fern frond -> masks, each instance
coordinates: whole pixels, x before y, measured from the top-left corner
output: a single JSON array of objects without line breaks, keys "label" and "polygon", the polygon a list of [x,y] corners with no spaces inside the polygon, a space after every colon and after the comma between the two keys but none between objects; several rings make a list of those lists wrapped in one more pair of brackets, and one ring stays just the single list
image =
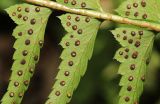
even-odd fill
[{"label": "fern frond", "polygon": [[120,66],[119,70],[119,74],[123,75],[122,76],[122,78],[120,82],[120,86],[122,86],[122,88],[119,95],[120,95],[120,97],[119,104],[137,104],[142,93],[143,89],[143,84],[145,80],[147,66],[149,62],[150,56],[152,51],[154,39],[154,35],[152,32],[145,30],[141,28],[136,28],[122,27],[121,28],[117,28],[117,29],[112,31],[113,34],[116,39],[122,46],[122,48],[121,48],[116,52],[115,59],[122,63]]},{"label": "fern frond", "polygon": [[14,45],[14,47],[16,50],[13,57],[14,61],[12,68],[12,74],[10,78],[10,82],[6,93],[1,101],[2,103],[0,104],[20,104],[21,100],[22,100],[23,96],[29,85],[30,80],[34,72],[35,66],[37,63],[39,59],[40,52],[40,48],[42,47],[44,39],[44,35],[45,29],[48,19],[48,18],[51,13],[50,9],[36,6],[28,4],[20,4],[18,5],[14,5],[7,9],[6,10],[9,15],[14,21],[14,22],[18,24],[18,26],[14,29],[13,36],[17,39]]},{"label": "fern frond", "polygon": [[49,96],[49,98],[46,104],[64,104],[68,103],[71,99],[73,92],[77,87],[80,80],[81,76],[83,76],[86,71],[88,60],[91,58],[93,50],[95,40],[98,29],[101,22],[100,21],[89,17],[72,14],[66,14],[59,17],[61,20],[63,26],[68,33],[67,33],[63,39],[62,38],[61,44],[64,49],[61,56],[62,61],[59,67],[60,70],[56,78],[57,82],[56,80],[54,87],[53,85],[53,90]]}]

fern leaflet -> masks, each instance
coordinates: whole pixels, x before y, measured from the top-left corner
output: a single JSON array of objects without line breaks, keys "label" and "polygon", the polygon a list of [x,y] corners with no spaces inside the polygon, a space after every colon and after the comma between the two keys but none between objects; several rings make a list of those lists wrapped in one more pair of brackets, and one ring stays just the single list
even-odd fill
[{"label": "fern leaflet", "polygon": [[[56,78],[56,81],[54,87],[53,85],[53,90],[49,96],[49,98],[46,103],[47,104],[64,104],[68,103],[71,99],[73,92],[77,87],[81,77],[85,74],[87,66],[88,60],[91,58],[93,50],[95,39],[101,22],[99,20],[92,18],[84,16],[74,14],[70,14],[68,13],[59,17],[61,21],[63,26],[67,32],[66,36],[62,39],[61,44],[61,45],[64,49],[61,56],[62,61],[59,67],[60,70]],[[90,1],[92,0],[72,0],[74,1],[66,0],[57,0],[57,2],[61,3],[67,6],[72,8],[91,9],[100,10],[100,8],[98,0]]]},{"label": "fern leaflet", "polygon": [[62,39],[61,44],[64,49],[61,56],[62,61],[59,67],[60,70],[56,78],[57,80],[54,85],[52,93],[49,95],[49,99],[46,103],[46,104],[50,104],[51,102],[54,104],[65,104],[69,102],[73,93],[73,92],[77,87],[80,80],[81,76],[83,76],[86,70],[88,61],[91,58],[95,40],[96,36],[100,23],[100,21],[85,16],[81,16],[73,14],[68,14],[60,16],[60,18],[64,27],[67,31],[68,32],[64,38]]},{"label": "fern leaflet", "polygon": [[15,50],[16,49],[15,53],[13,57],[14,61],[12,68],[12,73],[9,84],[7,93],[4,96],[1,102],[3,102],[0,104],[20,104],[21,101],[25,92],[27,89],[31,78],[34,72],[35,66],[37,63],[39,59],[40,49],[42,46],[43,45],[45,28],[47,23],[48,18],[51,13],[50,9],[36,6],[28,4],[20,4],[18,5],[12,6],[6,10],[11,18],[15,21],[14,22],[18,24],[13,33],[13,36],[17,39],[14,45]]},{"label": "fern leaflet", "polygon": [[153,33],[148,31],[141,28],[121,27],[122,28],[116,28],[118,29],[112,31],[113,34],[116,39],[123,47],[118,50],[115,56],[115,60],[116,59],[123,64],[121,64],[119,70],[119,74],[123,75],[122,76],[122,78],[120,82],[120,86],[122,86],[122,88],[119,95],[120,95],[120,97],[119,104],[137,104],[139,100],[139,98],[143,90],[143,83],[145,80],[147,66],[149,63],[149,61],[152,50],[154,39],[154,35]]}]

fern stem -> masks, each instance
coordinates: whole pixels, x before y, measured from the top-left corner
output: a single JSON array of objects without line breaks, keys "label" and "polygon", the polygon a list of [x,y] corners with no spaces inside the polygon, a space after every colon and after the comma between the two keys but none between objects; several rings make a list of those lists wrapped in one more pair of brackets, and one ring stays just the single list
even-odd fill
[{"label": "fern stem", "polygon": [[70,8],[68,7],[53,1],[43,0],[24,0],[26,1],[30,3],[31,3],[43,6],[50,8],[64,11],[72,13],[77,14],[83,15],[96,18],[106,20],[108,20],[124,24],[128,24],[137,26],[145,28],[148,28],[152,30],[159,31],[160,31],[160,24],[151,22],[136,20],[131,19],[122,17],[120,16],[108,13],[106,13],[95,11],[83,9],[78,9]]}]

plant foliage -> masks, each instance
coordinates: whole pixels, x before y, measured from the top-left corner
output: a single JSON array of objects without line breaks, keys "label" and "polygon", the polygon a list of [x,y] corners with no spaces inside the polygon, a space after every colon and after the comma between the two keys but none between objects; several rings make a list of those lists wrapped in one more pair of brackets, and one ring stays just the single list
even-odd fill
[{"label": "plant foliage", "polygon": [[62,61],[59,67],[60,70],[56,78],[57,81],[56,82],[53,87],[53,90],[49,97],[49,99],[46,103],[46,104],[50,104],[50,102],[54,103],[55,104],[65,104],[69,102],[73,93],[73,92],[77,87],[80,80],[81,76],[83,76],[86,71],[88,60],[91,58],[93,50],[94,44],[96,37],[98,29],[99,29],[100,21],[97,20],[89,17],[76,15],[74,14],[66,14],[59,17],[61,19],[62,23],[63,26],[68,33],[67,33],[63,39],[62,38],[61,44],[64,49],[61,56]]},{"label": "plant foliage", "polygon": [[[16,50],[13,57],[14,61],[12,68],[12,73],[7,93],[4,96],[2,100],[2,104],[20,104],[24,94],[28,87],[31,78],[34,72],[35,66],[38,62],[40,53],[40,49],[43,45],[44,38],[44,34],[49,15],[51,14],[51,10],[47,8],[32,5],[28,4],[21,4],[12,6],[6,10],[10,16],[18,26],[14,29],[13,36],[17,39],[14,46]],[[81,78],[85,73],[87,68],[88,60],[90,60],[92,55],[95,41],[97,34],[101,21],[97,19],[90,17],[75,14],[67,13],[60,16],[59,17],[63,26],[67,33],[63,38],[60,44],[64,49],[60,57],[62,61],[59,67],[59,71],[54,85],[47,101],[46,100],[46,104],[65,104],[70,102],[72,96],[75,89],[76,89]],[[122,88],[119,95],[120,97],[119,104],[138,104],[141,95],[143,90],[143,86],[145,79],[147,68],[147,66],[149,63],[154,41],[154,33],[146,29],[138,27],[133,27],[129,25],[125,26],[122,26],[112,31],[113,34],[116,40],[120,43],[122,47],[116,52],[115,59],[121,63],[118,73],[122,75],[120,85]],[[159,7],[160,2],[157,0],[126,0],[116,11],[120,16],[134,19],[138,19],[144,21],[159,21]],[[87,9],[89,10],[102,11],[98,0],[57,0],[57,2],[62,4],[71,8]]]},{"label": "plant foliage", "polygon": [[20,104],[21,101],[25,92],[27,89],[31,78],[34,72],[35,66],[37,63],[39,59],[40,51],[40,49],[43,45],[45,28],[47,23],[48,18],[51,13],[50,9],[46,8],[44,8],[28,4],[20,4],[18,5],[12,6],[6,10],[9,15],[14,21],[14,22],[19,25],[14,29],[13,34],[13,36],[17,39],[14,45],[14,47],[16,50],[13,57],[14,61],[12,68],[11,68],[13,72],[12,73],[10,80],[9,86],[7,90],[8,90],[6,94],[4,96],[1,104]]},{"label": "plant foliage", "polygon": [[101,1],[97,0],[92,0],[94,1],[90,0],[56,0],[57,2],[72,8],[77,8],[86,9],[99,10],[100,10],[100,6],[99,2]]},{"label": "plant foliage", "polygon": [[159,14],[160,5],[160,1],[158,0],[127,0],[121,4],[118,9],[115,10],[119,13],[118,14],[124,17],[126,17],[134,19],[142,19],[140,20],[144,19],[142,20],[154,21],[158,22],[160,18],[160,12]]},{"label": "plant foliage", "polygon": [[[60,70],[56,78],[56,81],[53,87],[53,90],[49,96],[49,98],[46,104],[54,103],[55,104],[64,104],[68,103],[71,99],[73,92],[77,87],[81,77],[85,74],[89,58],[90,59],[91,58],[97,33],[98,30],[101,22],[99,20],[85,16],[78,15],[74,14],[70,14],[68,13],[59,17],[63,26],[67,32],[67,33],[64,37],[61,42],[61,45],[64,49],[61,56],[62,61],[59,67]],[[66,0],[57,0],[57,2],[61,3],[67,6],[75,8],[80,8],[85,9],[83,8],[92,9],[100,9],[99,5],[98,0],[93,1],[89,0],[70,1]]]},{"label": "plant foliage", "polygon": [[[124,47],[120,49],[116,53],[115,57],[118,61],[122,63],[119,69],[119,74],[123,75],[120,83],[120,86],[122,86],[122,88],[120,92],[120,97],[119,104],[137,104],[142,93],[143,89],[143,83],[145,79],[147,67],[147,65],[149,62],[154,40],[154,34],[146,29],[128,26],[124,27],[118,28],[116,30],[112,31],[116,40]],[[160,15],[158,10],[159,6],[159,1],[157,0],[126,0],[126,1],[122,3],[118,9],[116,9],[116,10],[119,15],[133,19],[138,19],[148,21],[159,21],[159,15]]]},{"label": "plant foliage", "polygon": [[123,75],[122,78],[120,82],[120,86],[122,86],[122,88],[119,95],[120,95],[120,97],[119,104],[137,104],[139,100],[140,95],[142,94],[143,88],[143,83],[145,80],[147,65],[149,64],[150,56],[152,51],[154,39],[154,35],[153,33],[143,29],[139,28],[121,27],[122,28],[117,28],[117,29],[112,31],[113,34],[116,39],[122,46],[117,52],[115,56],[115,59],[122,63],[120,66],[119,70],[119,74]]}]

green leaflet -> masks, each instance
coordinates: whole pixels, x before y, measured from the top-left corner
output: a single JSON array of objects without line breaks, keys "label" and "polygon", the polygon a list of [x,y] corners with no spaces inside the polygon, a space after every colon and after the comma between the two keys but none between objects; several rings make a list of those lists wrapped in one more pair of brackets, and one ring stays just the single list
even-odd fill
[{"label": "green leaflet", "polygon": [[[113,33],[115,37],[120,43],[123,47],[118,50],[115,56],[115,59],[122,63],[119,68],[119,72],[122,76],[122,78],[120,82],[120,86],[122,86],[122,88],[120,92],[120,97],[119,104],[138,104],[135,102],[138,102],[143,90],[143,81],[145,78],[148,61],[149,60],[153,45],[154,38],[154,34],[153,33],[148,31],[141,28],[130,28],[126,27],[124,28],[119,28],[113,31]],[[154,21],[158,22],[160,18],[159,10],[160,8],[160,1],[158,0],[127,0],[116,10],[121,16],[136,19],[140,19],[150,21]]]},{"label": "green leaflet", "polygon": [[14,61],[12,68],[12,72],[13,71],[11,76],[9,85],[7,93],[4,96],[1,102],[3,102],[0,104],[20,104],[21,101],[25,92],[27,89],[31,78],[34,72],[36,62],[37,63],[38,62],[40,53],[40,49],[43,45],[45,28],[48,20],[49,15],[51,14],[51,10],[46,8],[34,6],[35,5],[24,4],[20,4],[18,5],[12,6],[6,10],[11,18],[15,21],[14,22],[18,24],[13,33],[13,36],[17,39],[14,45],[15,50],[16,49],[15,53],[13,57]]},{"label": "green leaflet", "polygon": [[85,9],[83,8],[92,9],[99,10],[101,8],[99,2],[99,0],[56,0],[57,2],[72,8],[82,8]]},{"label": "green leaflet", "polygon": [[160,0],[126,0],[123,4],[122,2],[122,6],[121,4],[120,7],[116,10],[118,14],[122,15],[120,16],[136,19],[142,19],[152,21],[156,21],[156,22],[160,20],[160,12],[159,14],[160,6]]},{"label": "green leaflet", "polygon": [[[62,61],[59,67],[60,70],[56,78],[57,80],[54,86],[53,85],[53,90],[49,96],[49,98],[46,104],[64,104],[68,103],[71,99],[71,97],[73,94],[73,92],[77,87],[80,80],[81,76],[83,76],[86,70],[88,61],[91,58],[93,50],[95,40],[98,29],[101,22],[95,19],[93,19],[89,17],[72,14],[67,13],[66,15],[63,15],[59,17],[61,20],[63,26],[67,32],[66,36],[62,39],[61,44],[64,49],[61,56]],[[99,0],[93,0],[95,1],[87,0],[57,0],[57,2],[72,8],[83,8],[99,10],[100,6],[99,5]]]},{"label": "green leaflet", "polygon": [[83,76],[86,70],[88,61],[91,58],[93,50],[95,40],[98,29],[101,22],[95,19],[89,18],[89,17],[72,14],[66,14],[59,17],[61,20],[63,26],[68,33],[65,36],[60,43],[64,49],[61,56],[62,61],[59,67],[60,70],[56,78],[57,80],[55,83],[54,87],[53,85],[53,90],[49,96],[49,98],[46,104],[64,104],[68,103],[71,99],[73,92],[77,87],[80,80],[81,76]]},{"label": "green leaflet", "polygon": [[148,31],[141,28],[132,28],[126,27],[124,28],[117,28],[117,29],[112,31],[113,34],[116,39],[123,47],[118,50],[115,56],[115,59],[122,63],[120,66],[119,70],[119,74],[123,75],[121,80],[120,82],[120,86],[122,86],[122,88],[119,95],[120,95],[120,97],[119,104],[138,104],[135,102],[138,102],[140,97],[143,90],[143,83],[145,79],[147,66],[149,62],[150,56],[152,50],[154,39],[154,35],[153,33]]}]

